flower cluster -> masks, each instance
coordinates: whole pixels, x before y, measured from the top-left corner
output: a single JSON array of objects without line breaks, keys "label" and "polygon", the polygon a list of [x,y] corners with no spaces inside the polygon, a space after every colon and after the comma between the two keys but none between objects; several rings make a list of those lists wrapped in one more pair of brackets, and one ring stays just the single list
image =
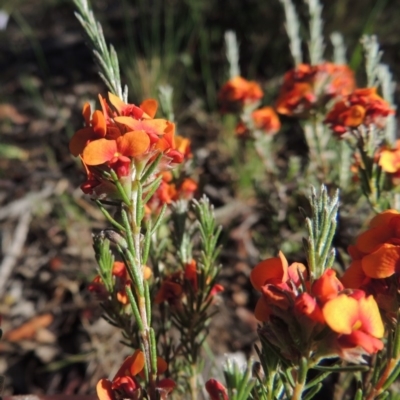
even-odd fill
[{"label": "flower cluster", "polygon": [[325,106],[331,99],[338,99],[351,93],[355,87],[354,75],[351,69],[346,65],[339,65],[327,62],[317,65],[301,64],[286,73],[284,77],[284,81],[277,102],[277,109],[278,113],[289,116],[307,117],[312,109],[316,110]]},{"label": "flower cluster", "polygon": [[95,110],[92,115],[90,106],[87,102],[83,108],[83,114],[85,121],[85,127],[77,131],[72,138],[69,145],[71,153],[75,156],[80,156],[86,170],[87,179],[81,186],[83,192],[98,195],[115,195],[115,187],[109,179],[107,173],[112,169],[116,174],[120,182],[128,184],[131,180],[137,179],[136,175],[142,171],[148,162],[155,158],[160,152],[164,156],[160,164],[166,169],[169,165],[181,163],[184,155],[176,149],[175,140],[175,125],[167,120],[154,118],[158,106],[156,101],[151,99],[145,101],[139,106],[125,103],[115,95],[109,93],[110,106],[102,96],[99,97],[102,110]]},{"label": "flower cluster", "polygon": [[[143,398],[143,389],[140,383],[140,379],[143,379],[144,375],[145,359],[143,352],[137,349],[132,355],[127,357],[112,380],[105,379],[101,379],[98,383],[96,388],[98,397],[101,400],[137,399]],[[156,386],[156,389],[159,393],[161,399],[165,399],[174,388],[176,386],[174,381],[168,378],[158,379]],[[158,357],[157,360],[157,375],[163,374],[167,369],[167,364],[162,358]]]},{"label": "flower cluster", "polygon": [[394,113],[387,102],[378,95],[375,88],[363,88],[355,90],[336,103],[325,119],[325,123],[329,124],[334,133],[340,136],[349,131],[363,125],[367,127],[372,124],[379,128],[384,128],[387,116]]},{"label": "flower cluster", "polygon": [[350,361],[360,361],[361,355],[375,353],[383,348],[382,338],[384,333],[384,329],[377,304],[374,298],[361,290],[346,290],[337,277],[334,270],[328,269],[317,279],[312,282],[308,277],[306,267],[300,263],[289,264],[284,255],[280,251],[279,256],[261,262],[252,270],[250,278],[253,287],[262,293],[255,310],[255,315],[257,319],[265,323],[260,332],[271,343],[280,349],[282,357],[294,361],[304,354],[304,349],[311,349],[316,361],[321,357],[339,356]]},{"label": "flower cluster", "polygon": [[239,76],[229,80],[221,89],[219,93],[219,100],[221,107],[221,112],[225,112],[240,113],[240,120],[237,125],[236,130],[236,135],[247,135],[253,131],[260,131],[268,135],[273,135],[280,130],[281,124],[278,116],[273,108],[268,106],[257,109],[258,106],[263,96],[263,92],[261,88],[256,82],[247,80]]}]

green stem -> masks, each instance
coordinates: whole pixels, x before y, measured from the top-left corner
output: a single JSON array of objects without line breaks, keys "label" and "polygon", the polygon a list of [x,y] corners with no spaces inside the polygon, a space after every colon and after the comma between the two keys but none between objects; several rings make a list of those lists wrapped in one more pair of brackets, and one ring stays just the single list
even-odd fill
[{"label": "green stem", "polygon": [[[136,291],[139,300],[137,301],[139,313],[142,324],[142,329],[140,332],[140,337],[144,351],[147,369],[148,373],[149,387],[148,386],[150,400],[156,400],[157,396],[156,385],[157,371],[153,369],[152,362],[150,328],[149,322],[150,316],[147,315],[147,311],[145,293],[140,293]],[[141,231],[141,226],[137,224],[138,207],[140,206],[138,203],[138,189],[140,182],[136,181],[132,183],[131,203],[129,210],[129,218],[131,226],[131,230],[133,235],[133,242],[135,250],[135,264],[139,271],[143,286],[145,285],[142,267]]]},{"label": "green stem", "polygon": [[306,123],[304,130],[309,151],[310,161],[309,172],[311,171],[315,172],[315,170],[322,173],[322,176],[318,176],[319,180],[324,179],[328,172],[328,168],[324,160],[322,152],[324,150],[322,145],[321,145],[323,133],[323,126],[317,114],[311,116],[311,123]]},{"label": "green stem", "polygon": [[196,363],[192,363],[191,366],[190,386],[191,395],[191,399],[193,400],[197,400],[197,367]]},{"label": "green stem", "polygon": [[360,134],[356,136],[357,138],[357,147],[361,158],[362,164],[360,168],[360,177],[362,185],[364,190],[363,190],[369,204],[373,210],[373,211],[378,212],[377,201],[379,197],[379,193],[373,181],[374,179],[373,173],[374,163],[370,156],[367,153],[365,149],[365,143],[362,136]]},{"label": "green stem", "polygon": [[299,366],[297,373],[297,377],[293,392],[291,399],[292,400],[301,400],[302,398],[303,391],[305,390],[306,379],[308,370],[310,366],[309,363],[308,359],[306,357],[302,357],[300,361]]},{"label": "green stem", "polygon": [[378,395],[380,395],[383,391],[387,389],[386,384],[391,374],[395,371],[396,367],[398,367],[399,363],[399,359],[392,358],[388,363],[376,385],[374,386],[366,398],[366,400],[371,400],[376,399]]}]

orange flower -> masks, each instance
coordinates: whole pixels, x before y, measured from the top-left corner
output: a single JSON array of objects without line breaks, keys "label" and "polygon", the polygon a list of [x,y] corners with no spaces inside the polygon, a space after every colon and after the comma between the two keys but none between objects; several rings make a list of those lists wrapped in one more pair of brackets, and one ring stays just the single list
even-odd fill
[{"label": "orange flower", "polygon": [[346,133],[350,128],[356,128],[361,125],[367,126],[373,124],[380,129],[385,126],[387,116],[394,113],[387,102],[380,97],[376,92],[376,87],[371,88],[357,89],[354,92],[346,96],[340,101],[336,103],[325,119],[325,123],[329,124],[334,132],[339,135]]},{"label": "orange flower", "polygon": [[388,146],[384,146],[378,153],[379,160],[379,164],[382,168],[382,170],[386,172],[391,174],[395,174],[396,177],[400,177],[400,140],[397,140],[396,143],[395,148],[388,148]]},{"label": "orange flower", "polygon": [[221,112],[227,112],[236,111],[242,109],[245,105],[257,103],[263,96],[263,92],[260,86],[254,81],[249,81],[239,76],[237,76],[229,80],[228,82],[224,84],[219,93],[218,97],[221,104]]},{"label": "orange flower", "polygon": [[103,138],[110,139],[115,139],[121,135],[119,130],[113,123],[108,123],[102,112],[98,110],[94,111],[92,118],[90,120],[91,111],[89,103],[84,103],[82,114],[84,117],[86,127],[77,131],[73,136],[69,144],[70,152],[75,156],[81,154],[86,145],[91,141]]},{"label": "orange flower", "polygon": [[353,261],[348,270],[346,270],[342,280],[349,287],[360,287],[356,285],[364,284],[366,278],[383,279],[391,276],[395,273],[400,272],[400,215],[398,211],[394,210],[387,210],[374,217],[371,221],[368,230],[360,234],[351,250]]},{"label": "orange flower", "polygon": [[251,127],[246,126],[246,125],[243,121],[239,121],[236,127],[236,135],[243,135],[248,133],[250,129],[254,129],[264,131],[268,135],[273,135],[280,130],[281,124],[278,116],[272,107],[263,107],[252,112],[251,114],[252,122]]},{"label": "orange flower", "polygon": [[284,77],[284,81],[277,103],[277,112],[289,116],[308,116],[309,111],[313,108],[324,107],[332,98],[340,98],[349,94],[353,91],[355,86],[354,75],[350,68],[345,65],[338,65],[331,63],[325,63],[314,66],[307,64],[301,64],[286,73]]},{"label": "orange flower", "polygon": [[158,102],[153,99],[148,99],[141,103],[139,107],[133,104],[127,104],[122,101],[119,97],[109,92],[109,99],[111,104],[113,105],[117,112],[117,115],[124,116],[132,117],[136,119],[149,119],[154,117],[157,111],[158,106]]},{"label": "orange flower", "polygon": [[146,119],[138,120],[131,117],[123,116],[118,116],[113,119],[130,130],[128,131],[141,131],[146,132],[152,144],[157,143],[162,136],[168,133],[173,137],[175,130],[175,125],[167,120],[161,119]]},{"label": "orange flower", "polygon": [[150,143],[149,137],[145,131],[132,131],[114,140],[101,139],[90,142],[85,148],[82,155],[82,158],[85,164],[91,166],[95,166],[107,163],[112,168],[116,170],[119,176],[125,176],[129,174],[130,168],[131,158],[140,157],[149,149]]},{"label": "orange flower", "polygon": [[266,134],[272,135],[278,132],[281,126],[280,121],[278,116],[272,107],[263,107],[263,108],[256,110],[252,112],[252,117],[254,124],[255,128],[265,131]]},{"label": "orange flower", "polygon": [[261,291],[262,286],[263,286],[267,283],[280,282],[286,282],[288,278],[288,263],[286,258],[282,252],[279,252],[278,257],[270,258],[261,262],[255,266],[250,275],[250,280],[253,286],[256,290]]},{"label": "orange flower", "polygon": [[384,333],[384,328],[377,304],[373,296],[365,297],[365,293],[359,290],[355,290],[351,295],[341,294],[326,303],[323,307],[323,315],[328,326],[335,332],[340,334],[338,341],[343,348],[360,346],[369,354],[375,353],[383,348],[383,343],[379,339],[383,337]]},{"label": "orange flower", "polygon": [[338,293],[344,289],[343,285],[336,276],[336,272],[332,269],[328,269],[323,272],[323,274],[313,283],[311,291],[313,295],[317,297],[318,301],[322,304],[338,295]]},{"label": "orange flower", "polygon": [[157,210],[165,204],[169,204],[180,199],[184,199],[188,200],[192,199],[198,187],[197,182],[190,178],[178,179],[179,180],[174,179],[173,175],[168,171],[162,173],[162,180],[160,184],[156,191],[148,203],[149,208],[148,211],[150,214],[153,210]]},{"label": "orange flower", "polygon": [[197,182],[190,178],[185,178],[182,182],[180,186],[178,188],[179,198],[187,199],[191,199],[196,191],[198,187],[198,186]]},{"label": "orange flower", "polygon": [[220,382],[215,379],[210,379],[206,382],[205,387],[209,395],[211,400],[229,400],[228,393],[227,395],[227,390]]}]

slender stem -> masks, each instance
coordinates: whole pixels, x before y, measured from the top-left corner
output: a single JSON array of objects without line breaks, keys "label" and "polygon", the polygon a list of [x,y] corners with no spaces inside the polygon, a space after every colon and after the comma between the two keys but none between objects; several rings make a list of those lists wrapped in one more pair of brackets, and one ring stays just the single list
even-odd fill
[{"label": "slender stem", "polygon": [[365,147],[365,143],[362,135],[357,132],[354,134],[357,139],[357,146],[361,159],[362,164],[360,168],[360,172],[362,184],[364,188],[365,195],[369,204],[373,210],[373,211],[378,212],[377,201],[379,196],[373,181],[373,172],[372,170],[373,166],[373,162],[370,157],[366,152]]},{"label": "slender stem", "polygon": [[[149,317],[147,313],[145,293],[136,292],[138,297],[138,307],[143,329],[140,333],[140,337],[145,355],[146,364],[148,372],[149,386],[149,398],[153,400],[157,399],[156,384],[156,371],[153,370],[152,363],[150,332]],[[135,251],[135,259],[136,265],[140,272],[143,285],[144,287],[144,278],[141,265],[142,256],[141,253],[141,226],[137,224],[137,218],[136,220],[138,206],[137,197],[137,193],[138,181],[132,183],[131,204],[129,208],[129,212],[131,228],[133,235],[133,240]]]},{"label": "slender stem", "polygon": [[305,386],[305,381],[301,382],[299,382],[297,381],[295,386],[293,392],[291,399],[294,400],[301,400],[303,391]]},{"label": "slender stem", "polygon": [[307,374],[308,371],[312,364],[312,362],[309,357],[310,352],[306,351],[304,354],[308,355],[306,356],[301,357],[298,367],[297,372],[296,382],[293,391],[292,395],[291,400],[301,400],[303,392],[305,389]]},{"label": "slender stem", "polygon": [[257,154],[261,161],[264,165],[265,171],[272,177],[275,173],[274,161],[271,156],[272,154],[271,147],[272,137],[265,136],[259,135],[255,135],[254,146]]},{"label": "slender stem", "polygon": [[193,400],[197,400],[197,367],[196,363],[192,363],[191,366],[190,386],[191,395],[191,399]]},{"label": "slender stem", "polygon": [[[313,166],[322,173],[322,178],[320,175],[319,179],[324,179],[327,173],[328,169],[323,156],[322,152],[324,149],[322,145],[323,135],[323,127],[320,118],[316,114],[311,116],[311,123],[306,124],[304,128],[307,144],[309,148],[310,162],[310,166]],[[309,171],[315,172],[314,169],[309,167]]]},{"label": "slender stem", "polygon": [[276,374],[275,376],[276,371],[275,373],[271,373],[267,374],[267,380],[266,384],[267,390],[267,400],[272,400],[275,398],[274,395],[274,381]]},{"label": "slender stem", "polygon": [[383,387],[388,378],[393,371],[396,367],[399,361],[399,359],[392,358],[387,364],[381,376],[381,377],[375,386],[371,391],[366,398],[366,400],[372,400],[374,399],[384,390]]}]

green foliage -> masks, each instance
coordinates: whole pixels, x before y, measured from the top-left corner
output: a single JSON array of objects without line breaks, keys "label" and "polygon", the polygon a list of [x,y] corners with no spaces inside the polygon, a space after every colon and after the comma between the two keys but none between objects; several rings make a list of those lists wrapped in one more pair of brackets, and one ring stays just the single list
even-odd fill
[{"label": "green foliage", "polygon": [[112,45],[108,47],[104,37],[103,30],[101,24],[96,20],[87,0],[73,0],[74,3],[78,10],[75,14],[85,31],[88,37],[99,71],[99,75],[112,93],[117,95],[126,102],[128,95],[126,86],[122,91],[118,57],[114,48]]},{"label": "green foliage", "polygon": [[339,204],[339,193],[337,191],[332,198],[329,198],[326,187],[322,186],[318,195],[313,187],[311,191],[310,201],[312,212],[311,218],[306,218],[306,222],[308,238],[303,241],[307,257],[309,272],[313,280],[319,278],[326,269],[332,267],[335,257],[335,251],[331,248],[334,235],[335,235],[337,223],[337,215]]}]

